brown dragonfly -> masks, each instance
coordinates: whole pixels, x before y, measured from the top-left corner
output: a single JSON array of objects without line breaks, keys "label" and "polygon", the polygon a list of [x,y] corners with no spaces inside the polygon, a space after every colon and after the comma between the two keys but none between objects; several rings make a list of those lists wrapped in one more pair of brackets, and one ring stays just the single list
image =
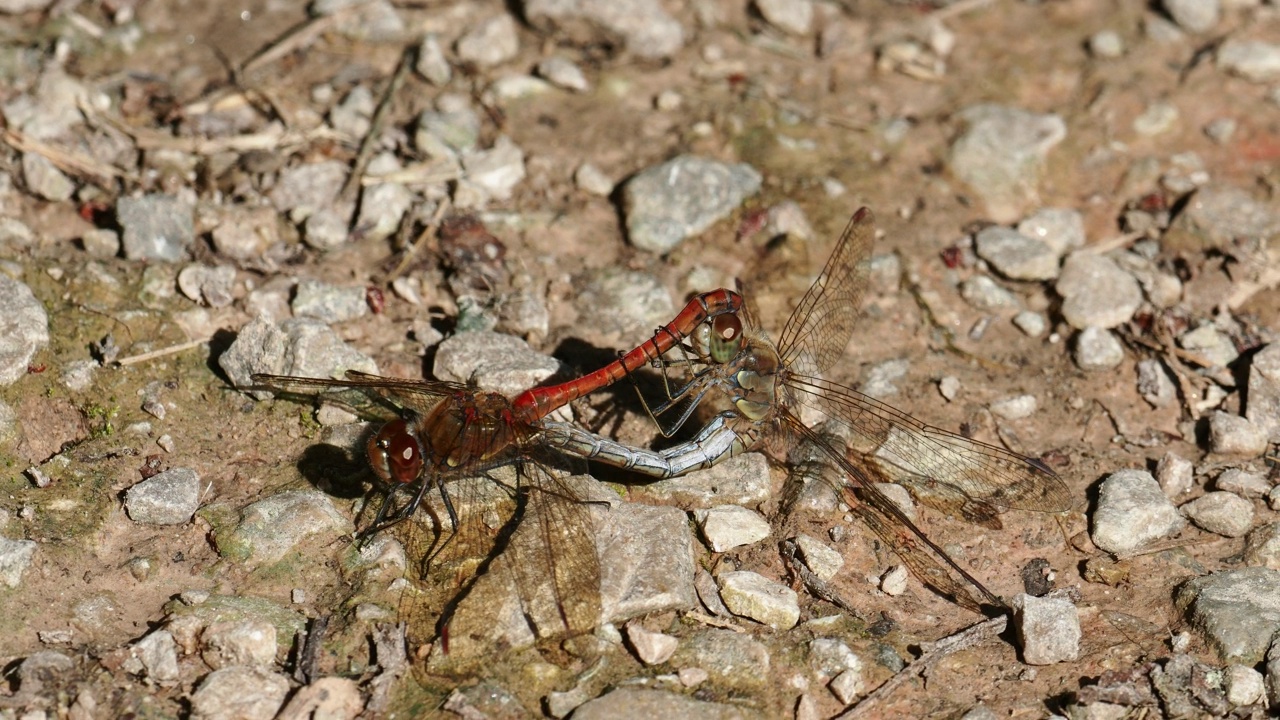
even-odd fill
[{"label": "brown dragonfly", "polygon": [[[566,423],[544,423],[544,438],[581,456],[657,477],[669,477],[709,465],[768,442],[785,450],[804,442],[817,448],[823,460],[839,469],[838,493],[854,514],[891,548],[922,581],[965,607],[977,610],[984,604],[1005,607],[1005,603],[931,541],[881,489],[882,482],[903,484],[920,502],[987,527],[999,528],[1000,509],[1058,512],[1069,509],[1072,499],[1063,481],[1041,461],[933,427],[852,388],[820,377],[842,358],[852,335],[867,281],[875,228],[871,212],[865,207],[853,215],[824,268],[789,317],[776,343],[767,336],[739,293],[721,289],[694,299],[677,322],[660,329],[652,340],[626,356],[625,361],[641,354],[661,358],[672,348],[681,348],[684,359],[658,361],[664,369],[691,363],[698,368],[679,388],[668,383],[668,399],[649,410],[656,419],[673,412],[676,419],[663,427],[666,434],[683,424],[700,401],[710,394],[725,397],[730,407],[704,425],[693,439],[662,451],[646,451],[624,446]],[[851,448],[838,447],[831,432],[818,432],[799,419],[802,405],[817,409],[828,417],[825,427],[851,439]],[[599,372],[616,374],[621,369],[605,368]]]}]

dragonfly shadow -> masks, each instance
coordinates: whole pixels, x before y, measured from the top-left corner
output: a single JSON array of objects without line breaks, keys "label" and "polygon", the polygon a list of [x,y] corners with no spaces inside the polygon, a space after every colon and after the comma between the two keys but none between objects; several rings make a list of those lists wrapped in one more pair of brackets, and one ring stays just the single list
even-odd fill
[{"label": "dragonfly shadow", "polygon": [[356,454],[349,449],[326,443],[319,443],[305,449],[296,464],[298,471],[308,483],[330,496],[346,499],[361,497],[367,493],[367,483],[373,479],[367,460],[362,453]]}]

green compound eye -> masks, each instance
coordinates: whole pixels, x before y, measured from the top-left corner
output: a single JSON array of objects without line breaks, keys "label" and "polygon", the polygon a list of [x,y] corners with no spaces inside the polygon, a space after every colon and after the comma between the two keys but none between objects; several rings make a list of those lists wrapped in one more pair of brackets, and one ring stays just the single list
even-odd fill
[{"label": "green compound eye", "polygon": [[737,355],[742,346],[742,324],[736,314],[730,313],[714,318],[711,325],[711,335],[709,345],[711,358],[718,363],[727,363]]}]

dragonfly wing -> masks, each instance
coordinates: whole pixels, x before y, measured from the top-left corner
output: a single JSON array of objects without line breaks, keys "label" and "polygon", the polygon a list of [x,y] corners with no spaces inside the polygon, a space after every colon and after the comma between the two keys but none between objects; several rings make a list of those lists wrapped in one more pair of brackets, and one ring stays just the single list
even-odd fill
[{"label": "dragonfly wing", "polygon": [[814,377],[791,376],[786,380],[803,402],[815,405],[848,427],[854,434],[874,444],[876,460],[922,479],[922,490],[929,484],[938,484],[937,494],[959,493],[970,500],[997,507],[1060,513],[1071,508],[1071,496],[1062,480],[1051,470],[1039,461],[928,425],[885,404],[842,385]]},{"label": "dragonfly wing", "polygon": [[829,368],[842,357],[852,336],[869,276],[869,261],[875,234],[874,219],[870,210],[864,207],[857,211],[850,220],[822,271],[800,301],[785,324],[777,345],[784,365],[806,373],[818,374]]}]

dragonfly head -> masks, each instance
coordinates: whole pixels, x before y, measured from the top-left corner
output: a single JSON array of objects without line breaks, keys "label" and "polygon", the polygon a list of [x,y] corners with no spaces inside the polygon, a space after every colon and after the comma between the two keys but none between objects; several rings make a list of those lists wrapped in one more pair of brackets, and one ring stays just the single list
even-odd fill
[{"label": "dragonfly head", "polygon": [[367,453],[375,473],[384,481],[405,484],[417,481],[421,476],[423,465],[423,454],[421,445],[412,427],[403,418],[389,422],[370,438],[367,445]]},{"label": "dragonfly head", "polygon": [[727,313],[715,317],[711,322],[709,336],[707,340],[709,353],[713,361],[720,364],[727,363],[737,357],[743,345],[744,336],[742,322],[736,313]]}]

